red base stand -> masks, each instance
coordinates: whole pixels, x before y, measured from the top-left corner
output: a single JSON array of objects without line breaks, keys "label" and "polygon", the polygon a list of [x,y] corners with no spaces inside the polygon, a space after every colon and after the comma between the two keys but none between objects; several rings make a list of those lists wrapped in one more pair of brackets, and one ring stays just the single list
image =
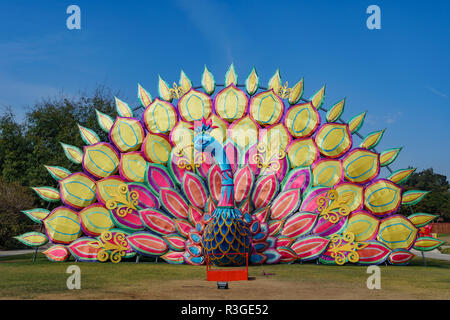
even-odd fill
[{"label": "red base stand", "polygon": [[210,255],[206,256],[207,277],[207,281],[215,281],[220,282],[237,281],[248,280],[248,254],[246,253],[244,254],[236,253],[225,254],[228,255],[245,255],[246,261],[246,265],[241,267],[226,267],[216,266],[211,263]]}]

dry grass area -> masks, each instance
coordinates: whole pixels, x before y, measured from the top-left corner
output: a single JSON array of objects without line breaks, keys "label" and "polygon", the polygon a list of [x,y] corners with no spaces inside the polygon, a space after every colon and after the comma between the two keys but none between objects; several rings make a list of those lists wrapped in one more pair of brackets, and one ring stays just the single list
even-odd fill
[{"label": "dry grass area", "polygon": [[[77,263],[81,270],[81,290],[67,290],[66,281],[69,276],[66,272],[67,267],[76,262],[50,263],[41,254],[37,262],[33,264],[28,256],[21,257],[1,258],[0,263],[0,299],[165,299],[206,299],[232,300],[247,299],[257,300],[264,299],[281,299],[285,300],[300,299],[450,299],[450,262],[429,260],[425,268],[421,263],[421,259],[416,259],[408,266],[381,266],[381,290],[369,290],[366,285],[368,276],[366,267],[353,265],[339,266],[316,265],[312,263],[285,265],[253,266],[249,268],[250,281],[229,282],[229,290],[218,290],[216,283],[206,281],[206,268],[202,266],[170,265],[163,263],[122,263],[117,265],[109,263]],[[274,274],[264,277],[263,272]]]}]

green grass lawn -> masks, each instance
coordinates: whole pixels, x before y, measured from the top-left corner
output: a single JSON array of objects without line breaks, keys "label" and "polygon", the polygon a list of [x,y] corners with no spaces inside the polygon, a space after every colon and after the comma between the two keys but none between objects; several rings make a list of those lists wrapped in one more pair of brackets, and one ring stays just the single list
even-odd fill
[{"label": "green grass lawn", "polygon": [[[249,275],[253,280],[230,283],[231,290],[216,290],[216,284],[206,281],[206,271],[204,266],[174,265],[163,263],[144,262],[137,264],[133,262],[125,262],[117,264],[107,263],[77,263],[73,261],[62,263],[51,263],[44,255],[38,254],[36,263],[32,263],[32,254],[0,258],[0,299],[450,299],[450,262],[427,259],[427,267],[423,266],[421,258],[416,258],[407,266],[381,266],[381,290],[368,290],[366,284],[368,275],[366,267],[353,265],[337,266],[317,265],[313,263],[283,265],[249,266]],[[82,290],[67,290],[66,281],[69,276],[66,272],[67,267],[76,263],[81,269],[81,282]],[[263,276],[263,271],[275,274],[271,276]]]}]

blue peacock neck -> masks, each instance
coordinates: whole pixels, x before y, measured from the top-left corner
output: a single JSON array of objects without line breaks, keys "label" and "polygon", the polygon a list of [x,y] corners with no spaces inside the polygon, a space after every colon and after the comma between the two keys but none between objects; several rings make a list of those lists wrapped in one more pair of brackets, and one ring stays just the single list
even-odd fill
[{"label": "blue peacock neck", "polygon": [[[208,135],[208,138],[210,142],[207,146],[200,149],[197,147],[195,148],[199,151],[209,153],[215,160],[219,167],[221,171],[221,199],[219,200],[218,207],[234,207],[234,186],[232,168],[223,146],[222,144],[212,137]],[[206,135],[203,132],[202,135]]]}]

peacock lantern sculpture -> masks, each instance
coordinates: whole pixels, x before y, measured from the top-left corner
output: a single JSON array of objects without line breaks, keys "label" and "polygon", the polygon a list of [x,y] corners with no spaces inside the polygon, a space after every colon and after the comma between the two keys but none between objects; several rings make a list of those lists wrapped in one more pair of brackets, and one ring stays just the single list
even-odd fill
[{"label": "peacock lantern sculpture", "polygon": [[[82,148],[61,143],[66,156],[83,170],[73,173],[59,166],[44,166],[59,184],[58,188],[49,186],[32,188],[43,200],[61,203],[52,211],[42,208],[22,211],[41,227],[41,232],[28,232],[15,238],[31,248],[53,243],[44,253],[51,261],[66,261],[71,256],[79,261],[118,262],[138,256],[159,257],[167,263],[201,265],[207,261],[220,266],[232,266],[245,264],[270,264],[314,260],[319,263],[341,265],[348,263],[367,265],[384,263],[407,264],[414,256],[410,249],[424,251],[431,250],[443,244],[441,240],[419,234],[419,229],[430,223],[438,215],[412,212],[408,217],[396,213],[401,206],[412,206],[420,201],[428,192],[417,190],[404,191],[401,186],[416,169],[391,170],[390,166],[402,148],[387,149],[379,153],[375,148],[383,137],[384,129],[362,136],[360,132],[366,113],[361,113],[344,122],[343,117],[345,98],[324,109],[325,86],[307,99],[303,98],[304,84],[303,78],[293,86],[283,85],[278,70],[269,81],[267,87],[260,86],[258,73],[253,69],[243,84],[239,84],[233,64],[225,75],[225,84],[216,84],[212,73],[205,67],[200,86],[195,87],[183,71],[179,82],[171,87],[159,77],[159,98],[152,99],[151,94],[138,84],[138,97],[143,111],[138,120],[131,106],[116,98],[117,118],[96,111],[99,125],[109,136],[109,142],[101,141],[92,129],[79,126],[81,136],[86,145]],[[387,169],[387,177],[379,178],[381,167]],[[355,146],[355,138],[362,140]],[[224,87],[216,93],[216,87]]]}]

